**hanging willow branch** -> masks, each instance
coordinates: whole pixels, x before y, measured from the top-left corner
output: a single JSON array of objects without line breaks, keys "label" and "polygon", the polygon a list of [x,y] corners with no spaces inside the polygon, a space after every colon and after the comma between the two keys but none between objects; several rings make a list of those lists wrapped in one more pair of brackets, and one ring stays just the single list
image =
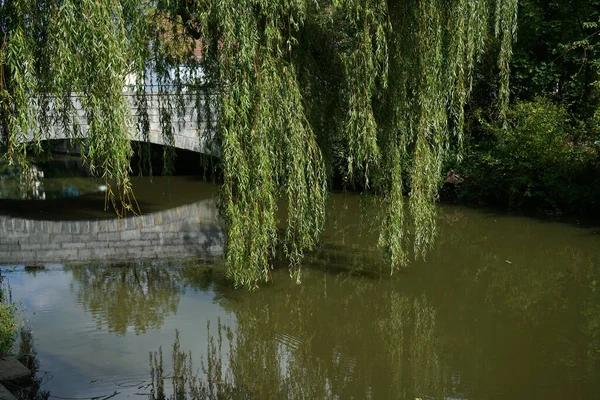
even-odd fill
[{"label": "hanging willow branch", "polygon": [[[386,211],[379,244],[389,253],[393,270],[407,263],[410,242],[415,255],[423,255],[435,237],[435,207],[442,164],[452,143],[461,143],[465,104],[471,90],[474,68],[489,40],[498,39],[500,80],[498,101],[501,111],[508,101],[509,62],[516,25],[517,0],[245,0],[0,0],[0,127],[5,159],[26,169],[31,157],[25,138],[40,139],[50,125],[62,129],[67,137],[80,138],[90,170],[113,184],[113,201],[130,196],[129,165],[131,156],[130,131],[135,131],[147,141],[149,133],[147,84],[158,84],[158,98],[167,172],[172,165],[174,130],[191,95],[198,115],[217,119],[204,123],[221,156],[216,166],[224,174],[219,207],[229,229],[226,252],[229,271],[236,283],[251,289],[267,279],[277,247],[282,249],[290,262],[292,275],[299,281],[302,254],[316,247],[325,218],[328,181],[335,175],[383,195]],[[278,207],[286,208],[285,230],[280,232]],[[134,93],[133,105],[123,93]],[[142,148],[141,160],[148,160],[148,152]],[[84,115],[85,123],[80,125],[77,116]]]}]

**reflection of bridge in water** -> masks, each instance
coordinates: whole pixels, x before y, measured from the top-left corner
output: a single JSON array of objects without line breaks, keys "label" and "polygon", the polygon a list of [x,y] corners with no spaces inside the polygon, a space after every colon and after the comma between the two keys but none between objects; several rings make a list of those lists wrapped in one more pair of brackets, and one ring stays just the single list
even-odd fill
[{"label": "reflection of bridge in water", "polygon": [[209,258],[213,258],[222,255],[225,239],[225,230],[219,219],[214,200],[204,200],[195,203],[155,213],[121,219],[95,221],[49,221],[14,218],[7,216],[0,216],[0,264],[21,264],[115,262]]}]

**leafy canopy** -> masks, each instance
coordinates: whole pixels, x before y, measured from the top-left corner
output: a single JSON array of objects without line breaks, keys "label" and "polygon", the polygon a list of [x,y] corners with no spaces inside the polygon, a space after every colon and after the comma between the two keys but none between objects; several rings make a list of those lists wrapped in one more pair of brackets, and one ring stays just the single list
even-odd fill
[{"label": "leafy canopy", "polygon": [[[407,262],[407,243],[413,242],[415,254],[423,253],[435,238],[435,202],[441,165],[451,144],[461,142],[465,103],[472,86],[473,69],[490,38],[499,40],[498,64],[500,73],[499,110],[508,100],[508,68],[516,22],[517,0],[102,0],[0,0],[0,99],[0,124],[5,158],[27,169],[30,154],[22,139],[29,133],[39,139],[50,124],[58,125],[71,137],[77,137],[82,128],[76,124],[73,94],[77,95],[88,124],[85,158],[93,172],[117,184],[108,191],[112,199],[127,197],[131,191],[128,173],[131,150],[127,131],[135,128],[146,138],[149,130],[145,81],[152,74],[158,83],[161,122],[166,143],[172,143],[174,115],[183,110],[184,96],[196,94],[199,115],[218,121],[208,132],[220,149],[218,167],[222,170],[221,211],[229,229],[226,254],[229,271],[237,284],[252,288],[269,277],[270,262],[279,243],[290,261],[293,276],[299,280],[299,265],[303,252],[314,248],[323,227],[328,186],[334,176],[381,194],[387,211],[379,243],[389,253],[393,270]],[[128,76],[135,76],[136,116],[132,118],[124,91]],[[286,202],[285,232],[279,233],[278,203],[282,197]],[[410,239],[406,232],[409,225],[413,227]]]}]

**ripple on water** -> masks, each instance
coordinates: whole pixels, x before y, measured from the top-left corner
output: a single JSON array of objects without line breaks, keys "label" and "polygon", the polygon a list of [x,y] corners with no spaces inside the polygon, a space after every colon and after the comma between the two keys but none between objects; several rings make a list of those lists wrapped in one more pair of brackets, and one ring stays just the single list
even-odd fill
[{"label": "ripple on water", "polygon": [[[171,353],[176,329],[181,331],[181,351],[193,353],[195,368],[200,357],[207,357],[211,334],[215,342],[217,319],[230,320],[234,338],[241,338],[230,365],[226,339],[222,349],[223,363],[232,368],[249,392],[263,399],[286,382],[268,372],[291,373],[300,395],[326,386],[327,397],[398,398],[397,390],[407,398],[464,399],[600,399],[600,290],[600,236],[568,225],[449,207],[440,209],[439,239],[425,262],[417,261],[400,274],[370,273],[378,239],[356,235],[356,202],[348,195],[348,207],[338,207],[337,226],[347,230],[343,237],[330,225],[329,237],[337,238],[306,259],[302,286],[291,282],[283,269],[273,271],[274,282],[253,293],[234,291],[211,273],[186,273],[185,268],[171,269],[164,264],[81,270],[51,265],[38,272],[20,266],[0,268],[9,279],[14,297],[36,314],[30,317],[41,369],[52,372],[54,378],[43,385],[55,396],[74,397],[107,396],[119,391],[119,398],[147,392],[150,374],[148,353],[163,348],[165,375],[171,372]],[[283,368],[266,368],[272,362],[280,362]],[[346,238],[356,238],[356,243],[346,244]]]}]

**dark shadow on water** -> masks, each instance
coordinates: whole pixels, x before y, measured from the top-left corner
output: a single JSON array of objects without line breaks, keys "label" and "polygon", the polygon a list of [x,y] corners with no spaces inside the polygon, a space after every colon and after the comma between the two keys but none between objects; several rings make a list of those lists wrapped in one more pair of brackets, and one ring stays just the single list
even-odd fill
[{"label": "dark shadow on water", "polygon": [[[100,193],[70,198],[43,200],[0,200],[0,215],[32,220],[67,221],[90,220],[108,220],[117,218],[117,214],[112,207],[105,211],[105,199],[104,194]],[[151,204],[143,201],[138,201],[141,211],[154,209]]]},{"label": "dark shadow on water", "polygon": [[559,214],[553,214],[546,212],[539,212],[523,210],[512,210],[505,207],[501,207],[487,204],[481,204],[457,201],[446,199],[439,202],[440,208],[450,207],[454,207],[472,211],[485,215],[491,218],[519,218],[530,219],[546,223],[554,224],[555,223],[571,225],[579,228],[590,229],[595,229],[594,234],[600,234],[600,212],[593,210],[589,210],[589,212],[581,212],[574,214],[569,214],[565,215]]},{"label": "dark shadow on water", "polygon": [[[0,199],[0,215],[36,220],[99,220],[114,219],[118,216],[109,201],[106,211],[106,197],[104,192],[99,191],[94,193],[87,193],[79,196],[40,200]],[[203,200],[214,198],[217,188],[212,184],[199,182],[194,176],[184,177],[164,177],[158,176],[151,179],[149,178],[132,177],[135,200],[142,214],[149,214],[190,204]],[[96,182],[101,186],[102,182],[91,178],[77,178],[81,183]],[[70,183],[70,178],[60,178],[66,184]],[[133,216],[132,212],[128,216]]]},{"label": "dark shadow on water", "polygon": [[[305,255],[302,265],[303,268],[322,271],[332,275],[344,274],[351,276],[374,279],[378,279],[385,278],[390,276],[390,268],[384,257],[384,254],[376,248],[370,250],[358,247],[354,248],[333,243],[324,243],[316,250]],[[281,260],[277,265],[284,269],[286,260]]]}]

